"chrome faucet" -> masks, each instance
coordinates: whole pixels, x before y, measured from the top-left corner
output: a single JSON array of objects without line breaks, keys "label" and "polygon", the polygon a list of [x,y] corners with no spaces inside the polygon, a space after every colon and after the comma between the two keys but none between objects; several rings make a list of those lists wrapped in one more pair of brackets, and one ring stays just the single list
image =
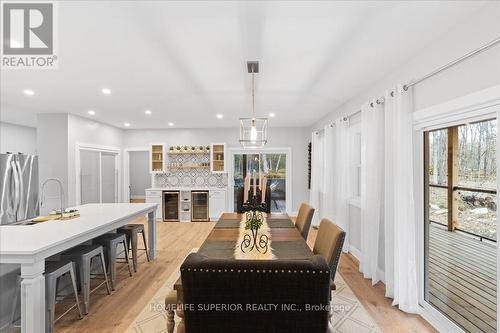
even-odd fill
[{"label": "chrome faucet", "polygon": [[64,209],[63,203],[64,195],[63,186],[61,181],[55,178],[48,178],[42,183],[41,194],[41,205],[43,208],[45,200],[45,195],[44,190],[46,183],[48,183],[50,181],[54,181],[58,183],[59,185],[59,190],[61,205],[61,218],[63,217]]}]

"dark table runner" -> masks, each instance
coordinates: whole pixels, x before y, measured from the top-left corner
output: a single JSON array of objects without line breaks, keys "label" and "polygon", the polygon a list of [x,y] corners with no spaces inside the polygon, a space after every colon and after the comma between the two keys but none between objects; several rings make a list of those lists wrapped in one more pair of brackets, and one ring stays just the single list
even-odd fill
[{"label": "dark table runner", "polygon": [[[303,259],[310,258],[313,254],[311,250],[296,228],[291,220],[287,216],[282,214],[276,215],[270,214],[267,218],[267,223],[271,230],[271,237],[273,253],[276,259]],[[234,251],[239,234],[237,230],[241,224],[242,215],[234,213],[225,213],[219,220],[212,231],[198,251],[198,253],[214,258],[223,259],[229,259],[234,258]]]}]

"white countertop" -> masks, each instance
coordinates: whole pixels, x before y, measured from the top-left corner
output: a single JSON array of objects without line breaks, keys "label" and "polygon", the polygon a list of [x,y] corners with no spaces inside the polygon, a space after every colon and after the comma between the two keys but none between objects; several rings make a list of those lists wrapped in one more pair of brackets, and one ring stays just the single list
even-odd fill
[{"label": "white countertop", "polygon": [[192,186],[194,187],[154,187],[145,189],[145,191],[184,191],[201,190],[216,191],[214,190],[223,191],[227,191],[227,187],[221,187],[223,188],[217,187],[196,187]]},{"label": "white countertop", "polygon": [[157,209],[156,208],[157,204],[151,203],[117,203],[113,204],[90,204],[74,207],[80,211],[81,216],[74,219],[62,221],[49,221],[40,223],[33,225],[6,225],[0,226],[0,262],[6,262],[8,255],[22,255],[31,256],[39,254],[43,257],[54,254],[48,249],[57,248],[57,244],[67,243],[73,240],[81,241],[84,234],[86,239],[92,239],[96,235],[101,234],[114,226],[114,223],[130,218],[142,216]]}]

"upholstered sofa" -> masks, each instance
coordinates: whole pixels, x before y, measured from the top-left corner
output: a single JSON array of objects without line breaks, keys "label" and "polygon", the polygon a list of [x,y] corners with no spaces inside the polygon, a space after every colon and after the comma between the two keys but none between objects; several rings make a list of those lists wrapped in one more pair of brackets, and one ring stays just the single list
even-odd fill
[{"label": "upholstered sofa", "polygon": [[181,274],[185,306],[184,310],[185,328],[187,333],[204,332],[250,332],[255,333],[290,332],[326,333],[328,326],[330,295],[330,269],[324,258],[316,255],[309,259],[297,260],[232,260],[212,259],[194,252],[188,256],[181,267]]}]

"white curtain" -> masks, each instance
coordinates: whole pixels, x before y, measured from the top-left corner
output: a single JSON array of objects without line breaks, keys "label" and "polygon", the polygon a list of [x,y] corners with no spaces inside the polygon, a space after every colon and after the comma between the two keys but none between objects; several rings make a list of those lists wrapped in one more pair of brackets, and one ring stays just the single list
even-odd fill
[{"label": "white curtain", "polygon": [[361,223],[361,247],[360,270],[366,278],[372,279],[372,284],[376,284],[380,279],[378,272],[379,244],[379,229],[383,220],[384,172],[384,109],[382,105],[375,102],[364,104],[361,109]]},{"label": "white curtain", "polygon": [[405,91],[401,85],[390,91],[386,92],[385,101],[385,162],[384,214],[385,262],[386,296],[394,299],[393,305],[398,305],[402,311],[416,313],[418,309],[418,295],[416,249],[415,208],[413,196],[414,192],[413,175],[413,157],[412,94],[411,90]]},{"label": "white curtain", "polygon": [[309,203],[316,211],[313,217],[312,225],[318,225],[319,221],[318,217],[320,204],[321,204],[323,175],[324,167],[323,154],[323,135],[318,132],[313,132],[311,142],[312,149],[311,156],[311,183]]},{"label": "white curtain", "polygon": [[335,222],[335,205],[336,199],[335,192],[336,194],[335,183],[336,181],[335,176],[336,172],[335,163],[335,144],[336,138],[335,127],[331,124],[324,127],[323,148],[323,160],[324,164],[323,183],[323,194],[321,210],[318,215],[318,219],[327,218]]},{"label": "white curtain", "polygon": [[335,206],[334,222],[346,232],[346,238],[344,244],[344,251],[347,252],[349,247],[349,208],[348,204],[353,192],[350,180],[350,159],[349,148],[350,144],[349,129],[349,122],[348,118],[338,118],[335,123],[335,178],[334,182],[336,198],[334,208]]},{"label": "white curtain", "polygon": [[327,125],[322,132],[316,132],[312,133],[312,150],[311,173],[310,205],[315,209],[315,213],[313,217],[312,225],[319,225],[321,218],[328,218],[334,221],[335,205],[335,155],[335,129],[333,125]]}]

